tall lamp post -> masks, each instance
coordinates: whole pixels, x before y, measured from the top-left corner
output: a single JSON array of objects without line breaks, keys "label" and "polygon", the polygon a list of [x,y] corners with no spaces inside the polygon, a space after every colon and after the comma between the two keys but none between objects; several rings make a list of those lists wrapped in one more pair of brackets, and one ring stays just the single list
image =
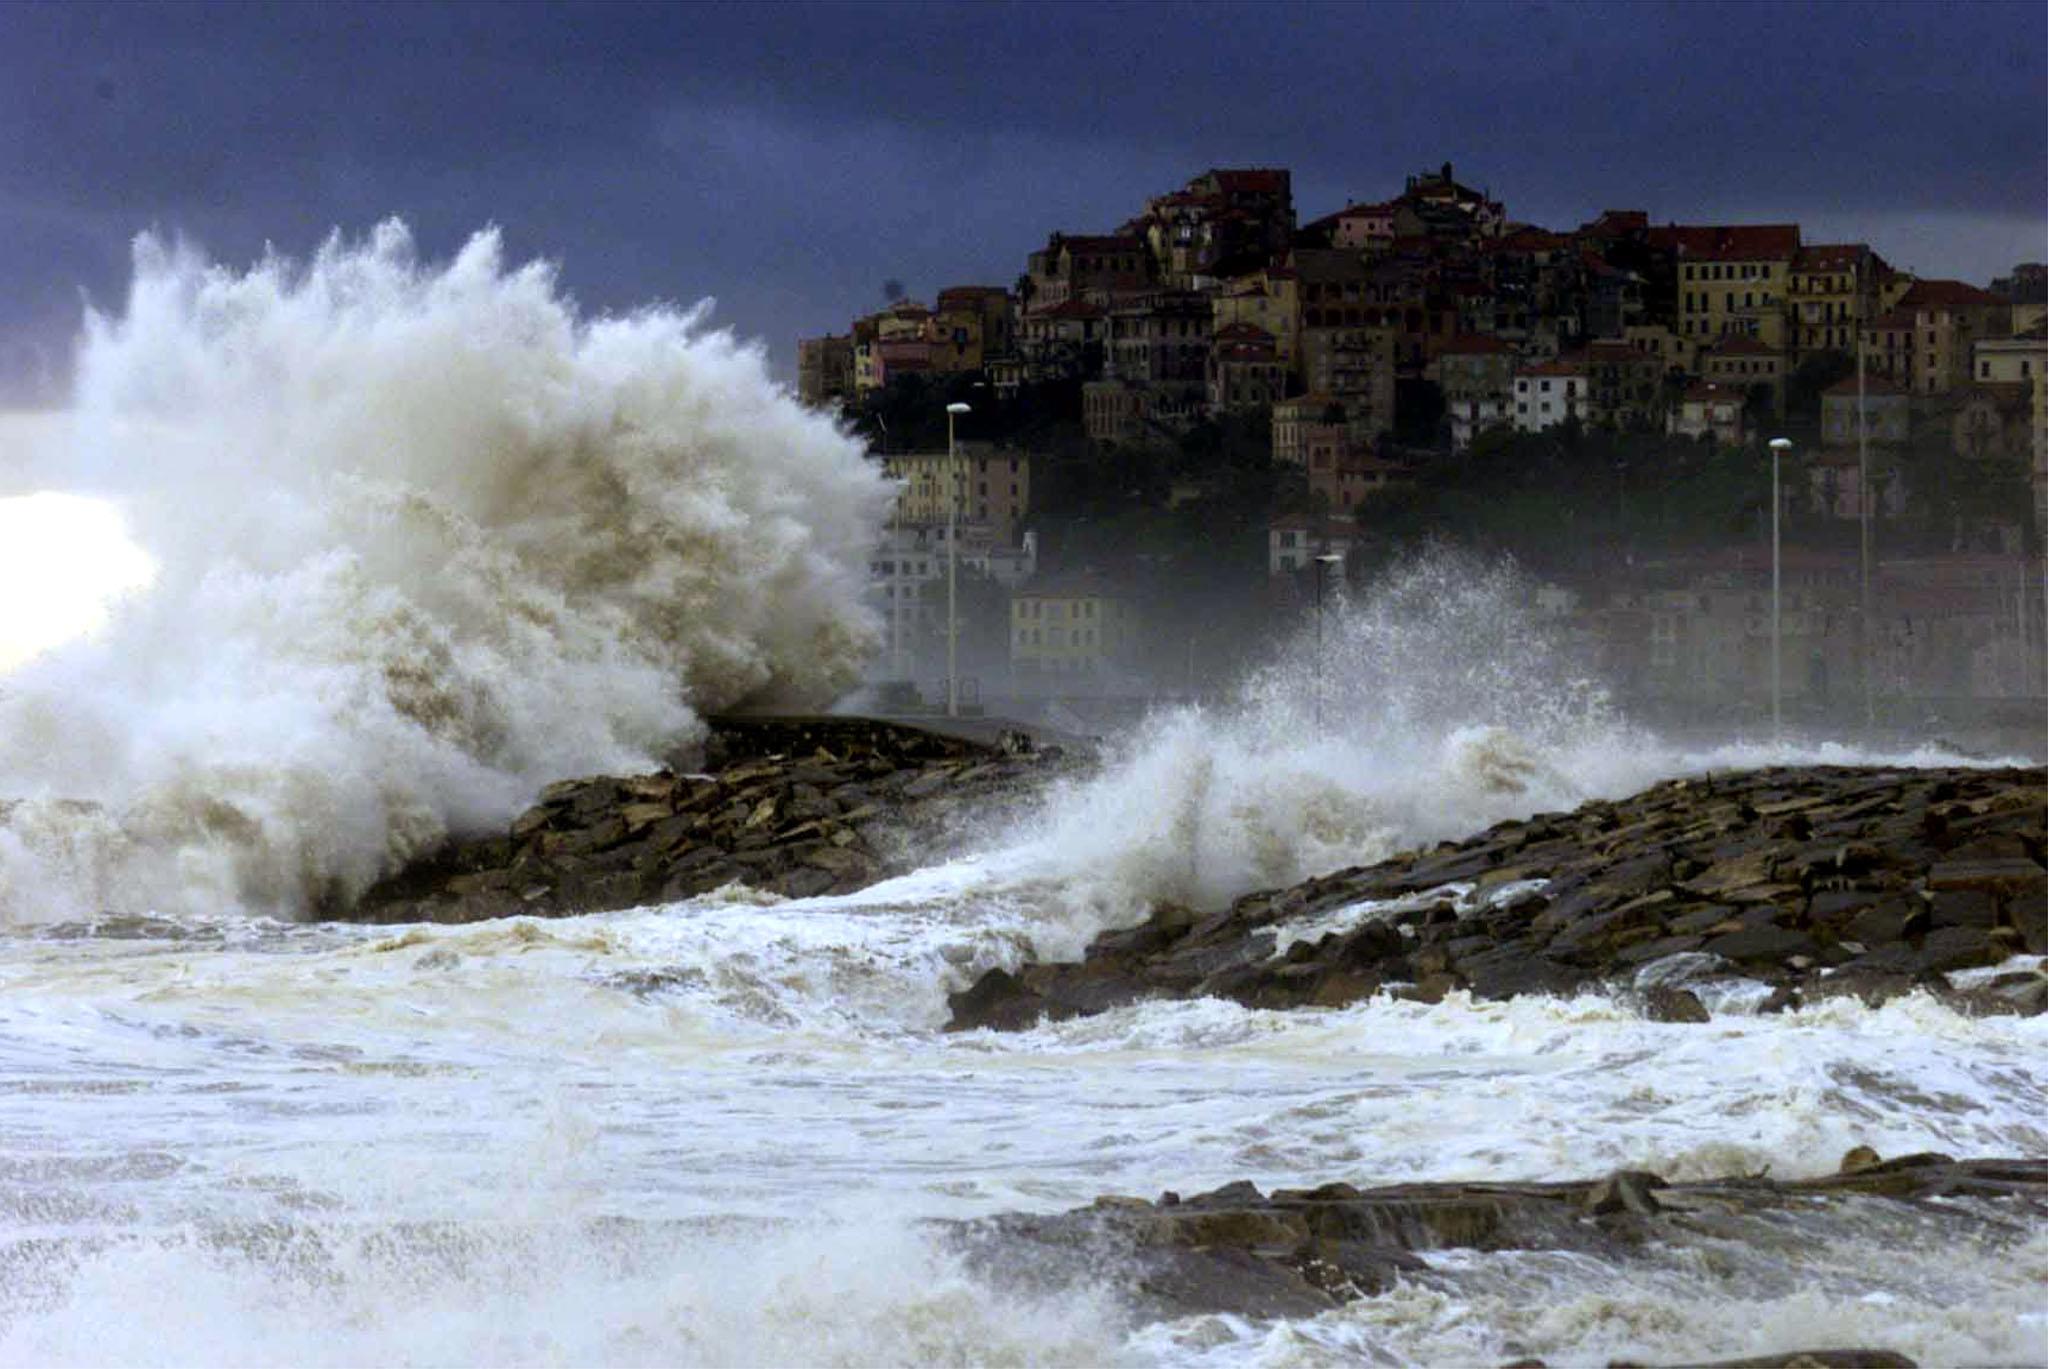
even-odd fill
[{"label": "tall lamp post", "polygon": [[1344,556],[1334,553],[1324,553],[1314,557],[1316,592],[1316,648],[1314,678],[1314,721],[1319,738],[1323,728],[1324,625],[1323,618],[1325,576],[1332,565],[1342,566]]},{"label": "tall lamp post", "polygon": [[956,596],[957,566],[957,515],[959,500],[959,476],[955,427],[958,416],[970,412],[970,406],[962,401],[947,404],[948,424],[947,611],[947,717],[958,718],[957,640],[958,628]]},{"label": "tall lamp post", "polygon": [[1771,684],[1773,741],[1782,741],[1781,617],[1781,549],[1780,524],[1782,504],[1779,481],[1781,457],[1794,446],[1788,438],[1779,437],[1770,440],[1769,445],[1772,455],[1771,495],[1772,503],[1771,525],[1772,547],[1771,618]]},{"label": "tall lamp post", "polygon": [[1868,417],[1865,351],[1862,333],[1858,328],[1857,349],[1859,559],[1859,627],[1858,642],[1865,717],[1866,739],[1876,733],[1873,674],[1871,577],[1872,573],[1872,496],[1868,456]]}]

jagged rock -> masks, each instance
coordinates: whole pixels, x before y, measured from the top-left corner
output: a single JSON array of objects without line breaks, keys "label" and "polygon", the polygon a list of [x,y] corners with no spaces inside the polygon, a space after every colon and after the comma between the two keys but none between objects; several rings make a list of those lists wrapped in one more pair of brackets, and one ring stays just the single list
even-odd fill
[{"label": "jagged rock", "polygon": [[1711,1014],[1696,994],[1687,989],[1666,985],[1657,985],[1646,990],[1643,995],[1645,1015],[1652,1020],[1665,1023],[1705,1023],[1711,1021]]},{"label": "jagged rock", "polygon": [[[1918,1369],[1916,1362],[1901,1354],[1881,1349],[1857,1348],[1793,1350],[1782,1354],[1671,1366],[1667,1369]],[[1627,1361],[1611,1361],[1607,1369],[1654,1369],[1654,1366],[1639,1366]]]},{"label": "jagged rock", "polygon": [[1017,801],[1050,775],[1073,768],[1058,748],[999,748],[909,726],[857,718],[719,720],[698,757],[678,760],[702,771],[568,780],[550,784],[504,834],[457,842],[372,888],[351,908],[328,908],[327,915],[382,922],[421,920],[457,922],[516,914],[549,915],[602,911],[695,896],[737,881],[795,898],[851,891],[897,871],[917,858],[957,804]]},{"label": "jagged rock", "polygon": [[[1922,1154],[1886,1161],[1859,1147],[1836,1175],[1790,1182],[1750,1176],[1671,1185],[1653,1173],[1626,1170],[1595,1181],[1556,1183],[1429,1183],[1364,1189],[1345,1182],[1268,1194],[1243,1181],[1191,1198],[1168,1192],[1156,1203],[1121,1195],[1054,1216],[1013,1214],[939,1226],[975,1269],[992,1280],[1100,1288],[1107,1280],[1145,1320],[1217,1313],[1254,1317],[1307,1316],[1382,1292],[1401,1276],[1426,1273],[1432,1285],[1457,1288],[1463,1264],[1427,1261],[1428,1252],[1455,1250],[1564,1252],[1621,1264],[1711,1243],[1718,1266],[1749,1241],[1782,1259],[1788,1238],[1812,1242],[1817,1249],[1852,1236],[1876,1207],[1890,1206],[1917,1231],[1965,1245],[2016,1246],[2030,1237],[2048,1200],[2048,1160],[1961,1160]],[[1724,1365],[1892,1365],[1908,1363],[1884,1350],[1805,1349]]]},{"label": "jagged rock", "polygon": [[1702,948],[1708,953],[1738,964],[1763,963],[1781,963],[1793,955],[1808,955],[1819,948],[1813,937],[1803,931],[1773,926],[1745,928],[1708,940]]},{"label": "jagged rock", "polygon": [[[1337,1007],[1380,992],[1431,1002],[1460,988],[1482,998],[1571,993],[1595,983],[1629,983],[1640,969],[1673,956],[1702,952],[1718,970],[1772,981],[1773,1012],[1849,992],[1873,1004],[1902,992],[1935,991],[1967,1011],[2038,1012],[2048,992],[2021,985],[1997,996],[1954,994],[1943,974],[1997,963],[2018,950],[2048,951],[2047,774],[2040,770],[1903,770],[1819,767],[1766,770],[1663,783],[1630,798],[1497,826],[1470,839],[1240,899],[1228,909],[1193,916],[1180,909],[1098,939],[1080,965],[1027,965],[1016,977],[1039,1014],[1068,1017],[1150,997],[1218,996],[1261,1007]],[[1347,934],[1295,939],[1285,929],[1349,904],[1400,899],[1408,909]],[[1430,894],[1450,882],[1497,887],[1510,879],[1544,886],[1503,907],[1462,912]],[[955,996],[954,1027],[997,1025],[972,994]],[[1009,994],[987,999],[1005,1017],[1024,1017]],[[1684,1021],[1698,1020],[1680,998],[1669,999]]]}]

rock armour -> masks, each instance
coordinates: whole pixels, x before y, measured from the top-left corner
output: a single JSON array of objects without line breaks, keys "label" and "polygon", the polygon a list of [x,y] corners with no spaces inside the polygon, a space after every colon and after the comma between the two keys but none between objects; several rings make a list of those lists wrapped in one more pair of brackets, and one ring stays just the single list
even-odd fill
[{"label": "rock armour", "polygon": [[992,971],[952,998],[952,1027],[1016,1029],[1147,999],[1216,996],[1260,1008],[1340,1007],[1380,993],[1433,1002],[1458,989],[1489,1000],[1531,993],[1562,994],[1605,983],[1639,993],[1646,1014],[1668,1021],[1707,1021],[1695,981],[1738,976],[1773,984],[1766,1012],[1795,1008],[1813,997],[1852,993],[1871,1003],[1923,988],[1974,1011],[2037,1013],[2048,1007],[2048,977],[2030,968],[1958,991],[1947,975],[1999,964],[2016,953],[2048,954],[2048,770],[1824,768],[1765,770],[1667,781],[1630,798],[1500,824],[1475,837],[1245,898],[1216,913],[1161,907],[1139,926],[1101,934],[1080,962]]}]

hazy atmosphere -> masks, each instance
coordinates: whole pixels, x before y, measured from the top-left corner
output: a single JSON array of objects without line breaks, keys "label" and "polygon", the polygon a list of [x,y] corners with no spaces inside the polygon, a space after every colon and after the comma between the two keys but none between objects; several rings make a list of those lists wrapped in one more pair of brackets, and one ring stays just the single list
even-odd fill
[{"label": "hazy atmosphere", "polygon": [[593,309],[717,297],[721,322],[771,342],[785,372],[790,340],[880,303],[885,280],[1008,283],[1048,227],[1108,233],[1134,206],[1208,165],[1291,165],[1303,220],[1398,188],[1404,173],[1449,159],[1526,220],[1564,229],[1609,208],[1645,208],[1654,221],[1801,221],[1817,240],[1866,240],[1901,268],[1983,284],[2016,261],[2040,259],[2048,181],[2048,12],[2038,5],[1348,4],[902,4],[453,6],[28,3],[0,5],[0,395],[41,402],[58,395],[82,299],[119,300],[133,236],[148,227],[191,236],[224,261],[246,261],[269,244],[302,255],[330,231],[402,215],[435,254],[489,223],[504,226],[512,254],[560,260],[568,287]]},{"label": "hazy atmosphere", "polygon": [[0,1366],[1031,1366],[1863,1369],[2048,1363],[2048,7],[2036,3],[45,4],[0,2]]}]

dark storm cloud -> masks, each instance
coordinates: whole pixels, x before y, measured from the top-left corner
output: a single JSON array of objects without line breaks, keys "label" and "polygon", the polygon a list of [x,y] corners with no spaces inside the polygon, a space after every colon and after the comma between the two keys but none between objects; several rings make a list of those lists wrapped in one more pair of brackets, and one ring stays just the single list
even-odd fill
[{"label": "dark storm cloud", "polygon": [[718,294],[722,318],[788,352],[789,340],[877,304],[890,277],[922,295],[951,280],[1009,281],[1048,229],[1109,229],[1152,194],[1213,163],[1291,164],[1305,213],[1398,189],[1403,173],[1450,158],[1522,217],[1566,227],[1609,205],[1647,208],[1658,217],[1798,218],[1819,234],[1865,236],[1924,270],[1983,277],[2021,255],[2040,255],[2048,189],[2048,13],[2041,5],[1502,5],[1034,4],[635,5],[0,5],[0,376],[46,363],[75,325],[81,291],[116,299],[132,234],[151,225],[186,233],[226,259],[247,259],[267,242],[301,253],[337,224],[358,233],[386,214],[403,214],[436,252],[487,221],[504,224],[514,251],[560,257],[568,284],[595,307]]}]

